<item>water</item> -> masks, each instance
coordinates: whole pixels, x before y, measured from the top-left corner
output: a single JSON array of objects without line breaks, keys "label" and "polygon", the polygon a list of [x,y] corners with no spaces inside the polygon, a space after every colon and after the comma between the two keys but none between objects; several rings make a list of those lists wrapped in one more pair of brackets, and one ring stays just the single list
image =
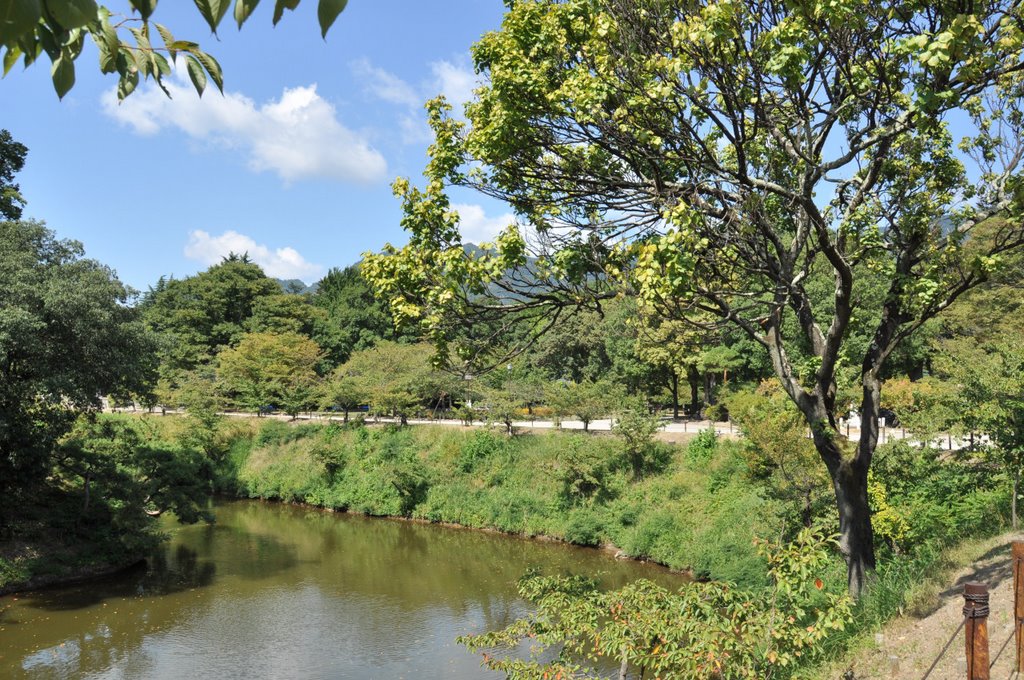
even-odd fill
[{"label": "water", "polygon": [[306,678],[459,679],[501,677],[480,667],[479,658],[455,643],[456,636],[503,627],[528,610],[515,593],[515,581],[531,566],[549,573],[581,573],[598,577],[611,588],[642,576],[676,588],[683,579],[652,566],[615,560],[602,552],[472,531],[345,515],[259,502],[227,502],[216,505],[216,525],[166,526],[173,535],[164,550],[143,568],[79,586],[52,589],[0,598],[0,678],[60,678],[161,679]]}]

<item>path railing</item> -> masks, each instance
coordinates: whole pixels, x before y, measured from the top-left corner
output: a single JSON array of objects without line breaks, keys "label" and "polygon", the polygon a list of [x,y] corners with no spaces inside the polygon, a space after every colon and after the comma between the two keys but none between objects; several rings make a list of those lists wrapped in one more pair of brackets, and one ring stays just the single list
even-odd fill
[{"label": "path railing", "polygon": [[1001,645],[995,655],[990,660],[988,631],[989,603],[988,586],[982,583],[966,582],[963,593],[964,603],[962,620],[922,678],[928,680],[959,634],[964,631],[967,680],[991,680],[991,670],[1011,641],[1015,641],[1015,659],[1008,680],[1024,680],[1024,582],[1024,541],[1013,541],[1011,554],[1013,573],[1014,609],[1010,634]]}]

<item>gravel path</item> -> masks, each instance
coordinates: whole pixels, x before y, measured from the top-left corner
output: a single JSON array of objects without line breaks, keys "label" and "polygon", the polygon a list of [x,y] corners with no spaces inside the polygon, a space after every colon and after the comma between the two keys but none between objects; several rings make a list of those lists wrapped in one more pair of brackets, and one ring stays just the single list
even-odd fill
[{"label": "gravel path", "polygon": [[[892,679],[920,680],[962,620],[963,587],[966,582],[980,582],[988,585],[990,593],[989,637],[990,643],[990,658],[994,658],[1012,632],[1013,584],[1010,545],[1011,540],[1024,540],[1024,534],[1006,534],[988,544],[989,549],[977,558],[970,567],[961,570],[949,581],[951,585],[940,592],[937,608],[921,618],[905,616],[890,622],[880,634],[876,634],[873,645],[855,658],[852,667],[853,674],[844,677],[857,680]],[[961,630],[928,680],[957,680],[966,678],[965,641]],[[1005,680],[1013,677],[1014,644],[1011,640],[992,667],[991,680]]]}]

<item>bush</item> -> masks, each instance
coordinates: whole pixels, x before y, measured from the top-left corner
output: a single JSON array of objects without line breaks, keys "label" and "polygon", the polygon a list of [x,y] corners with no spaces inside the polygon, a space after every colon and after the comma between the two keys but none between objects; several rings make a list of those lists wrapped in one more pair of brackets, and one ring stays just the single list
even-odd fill
[{"label": "bush", "polygon": [[[520,595],[535,604],[535,612],[500,631],[459,638],[470,650],[483,652],[483,665],[516,677],[597,677],[600,671],[586,665],[600,657],[625,664],[653,677],[744,679],[789,677],[799,663],[821,654],[821,642],[851,621],[852,602],[843,590],[843,581],[828,591],[820,576],[829,563],[833,542],[805,529],[792,544],[760,547],[761,556],[768,562],[769,592],[745,592],[720,583],[690,583],[674,594],[643,579],[616,591],[600,592],[592,580],[580,577],[554,578],[530,574],[520,582]],[[535,649],[528,661],[512,653],[524,643]]]},{"label": "bush", "polygon": [[708,405],[704,410],[704,417],[713,422],[726,422],[728,419],[728,411],[725,404],[719,403],[717,404]]},{"label": "bush", "polygon": [[577,510],[573,510],[569,513],[564,534],[564,539],[569,542],[581,545],[594,546],[600,545],[606,532],[603,523],[596,513]]},{"label": "bush", "polygon": [[687,447],[687,460],[692,463],[705,463],[713,457],[717,448],[718,437],[714,428],[709,427],[697,434],[695,438],[690,441]]}]

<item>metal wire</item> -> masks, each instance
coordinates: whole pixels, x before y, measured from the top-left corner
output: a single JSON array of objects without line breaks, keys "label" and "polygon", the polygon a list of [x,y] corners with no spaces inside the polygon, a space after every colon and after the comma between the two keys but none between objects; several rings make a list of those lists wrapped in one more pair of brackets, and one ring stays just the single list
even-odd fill
[{"label": "metal wire", "polygon": [[989,669],[991,670],[1002,653],[1006,648],[1011,640],[1015,637],[1016,633],[1016,629],[1012,629],[1010,635],[1003,644],[999,650],[991,661],[989,665]]},{"label": "metal wire", "polygon": [[958,627],[954,632],[922,678],[922,680],[927,680],[949,648],[957,636],[964,627],[968,617],[964,617]]}]

